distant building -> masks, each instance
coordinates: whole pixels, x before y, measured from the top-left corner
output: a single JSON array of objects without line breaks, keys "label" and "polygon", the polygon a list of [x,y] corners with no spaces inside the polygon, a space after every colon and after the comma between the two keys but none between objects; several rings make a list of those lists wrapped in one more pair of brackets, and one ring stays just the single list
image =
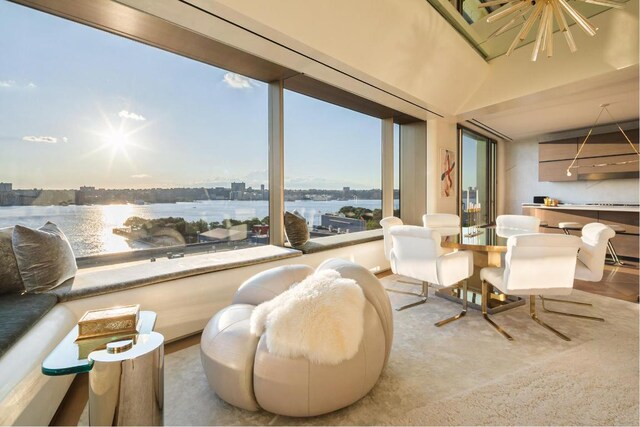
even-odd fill
[{"label": "distant building", "polygon": [[95,186],[81,186],[79,190],[80,191],[95,191]]},{"label": "distant building", "polygon": [[12,183],[8,183],[0,182],[0,191],[5,191],[9,192],[12,191]]},{"label": "distant building", "polygon": [[353,232],[364,231],[366,228],[366,222],[361,219],[352,218],[331,214],[323,214],[321,217],[321,227],[330,231],[333,233],[340,233],[338,234]]},{"label": "distant building", "polygon": [[244,192],[246,189],[246,184],[243,182],[232,182],[231,185],[231,191],[234,192]]},{"label": "distant building", "polygon": [[347,193],[348,192],[350,191],[350,187],[343,187],[343,192]]}]

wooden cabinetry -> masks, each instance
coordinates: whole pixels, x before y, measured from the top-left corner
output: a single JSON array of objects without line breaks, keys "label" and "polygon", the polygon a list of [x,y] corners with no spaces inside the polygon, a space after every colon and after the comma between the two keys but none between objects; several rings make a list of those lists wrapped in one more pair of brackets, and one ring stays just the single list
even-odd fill
[{"label": "wooden cabinetry", "polygon": [[[579,167],[571,169],[572,175],[568,177],[566,172],[584,139],[584,137],[566,139],[539,143],[539,181],[551,181],[556,182],[563,181],[594,180],[618,178],[632,178],[640,176],[638,158],[621,132],[615,132],[596,135],[591,135],[588,141],[583,147],[578,159],[574,165]],[[624,131],[633,144],[638,145],[638,129]]]},{"label": "wooden cabinetry", "polygon": [[[634,258],[640,258],[640,229],[639,225],[640,213],[636,212],[587,210],[555,208],[551,209],[531,207],[523,207],[522,211],[524,215],[534,216],[548,223],[548,227],[541,227],[541,231],[547,233],[559,233],[563,232],[558,228],[558,223],[563,222],[578,222],[584,224],[595,222],[599,222],[610,225],[618,225],[624,227],[625,233],[617,233],[612,242],[619,256]],[[580,235],[579,231],[576,235]]]}]

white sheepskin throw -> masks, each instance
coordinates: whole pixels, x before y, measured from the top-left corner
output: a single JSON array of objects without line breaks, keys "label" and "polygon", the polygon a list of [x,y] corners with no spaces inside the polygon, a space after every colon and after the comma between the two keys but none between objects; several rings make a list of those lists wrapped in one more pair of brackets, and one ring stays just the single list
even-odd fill
[{"label": "white sheepskin throw", "polygon": [[262,303],[254,309],[251,318],[251,333],[259,337],[266,331],[266,344],[270,353],[286,358],[304,357],[317,364],[335,365],[351,358],[357,353],[363,335],[365,298],[361,288],[354,280],[341,277],[337,271],[328,269],[313,273],[299,283],[293,285],[286,291],[269,301]]}]

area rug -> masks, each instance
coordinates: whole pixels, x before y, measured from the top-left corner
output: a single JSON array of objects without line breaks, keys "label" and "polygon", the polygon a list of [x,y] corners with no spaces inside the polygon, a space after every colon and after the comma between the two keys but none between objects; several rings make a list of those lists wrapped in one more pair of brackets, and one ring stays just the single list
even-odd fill
[{"label": "area rug", "polygon": [[[379,382],[369,395],[347,408],[322,416],[310,418],[292,418],[274,415],[264,411],[250,412],[235,408],[219,399],[209,388],[201,365],[198,345],[167,355],[165,367],[165,425],[533,425],[639,425],[639,410],[638,305],[575,290],[569,298],[594,304],[593,308],[562,304],[552,308],[604,317],[607,321],[603,323],[543,313],[539,316],[573,339],[570,343],[564,341],[532,321],[526,305],[494,316],[494,320],[516,338],[511,343],[494,331],[474,309],[465,318],[440,328],[435,328],[434,323],[459,311],[460,305],[434,296],[430,289],[431,296],[426,304],[394,313],[395,331],[390,361]],[[384,286],[407,290],[412,286],[397,281],[397,276],[383,278]],[[412,297],[389,292],[393,306],[399,306],[412,301]],[[87,423],[85,413],[80,423]]]}]

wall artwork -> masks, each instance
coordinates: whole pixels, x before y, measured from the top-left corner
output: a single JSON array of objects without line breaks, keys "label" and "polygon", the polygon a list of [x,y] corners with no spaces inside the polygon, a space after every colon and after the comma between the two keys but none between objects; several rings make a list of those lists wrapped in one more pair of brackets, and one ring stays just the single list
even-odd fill
[{"label": "wall artwork", "polygon": [[445,149],[440,149],[440,194],[442,198],[454,197],[456,187],[455,154],[453,151]]}]

